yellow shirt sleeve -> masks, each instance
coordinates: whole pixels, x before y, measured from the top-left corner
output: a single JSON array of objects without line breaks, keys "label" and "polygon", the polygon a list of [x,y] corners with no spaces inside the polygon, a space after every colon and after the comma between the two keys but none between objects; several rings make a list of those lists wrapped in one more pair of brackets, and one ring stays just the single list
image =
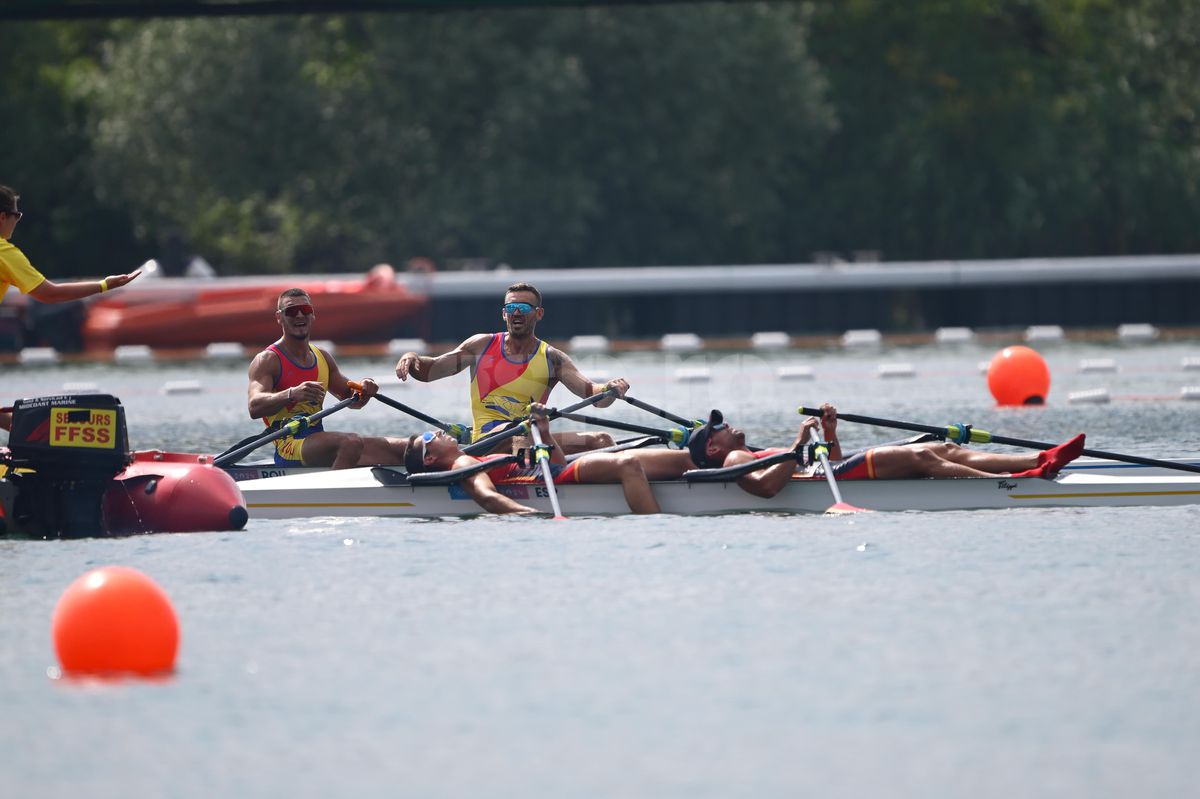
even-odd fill
[{"label": "yellow shirt sleeve", "polygon": [[19,249],[6,240],[0,239],[0,302],[10,285],[14,285],[23,293],[27,294],[43,282],[45,278],[29,261]]}]

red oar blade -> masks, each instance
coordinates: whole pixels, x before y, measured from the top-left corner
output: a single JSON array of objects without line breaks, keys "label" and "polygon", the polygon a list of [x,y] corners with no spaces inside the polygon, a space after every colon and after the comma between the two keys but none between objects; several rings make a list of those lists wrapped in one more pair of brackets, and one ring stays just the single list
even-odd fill
[{"label": "red oar blade", "polygon": [[854,506],[845,502],[837,502],[824,511],[826,515],[835,515],[859,513],[868,513],[872,510]]}]

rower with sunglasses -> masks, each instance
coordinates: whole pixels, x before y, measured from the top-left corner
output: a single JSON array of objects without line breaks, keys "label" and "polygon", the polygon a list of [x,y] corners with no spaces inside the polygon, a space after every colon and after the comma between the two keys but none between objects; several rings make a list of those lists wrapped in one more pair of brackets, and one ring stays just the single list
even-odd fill
[{"label": "rower with sunglasses", "polygon": [[16,286],[19,291],[42,303],[49,304],[67,302],[102,293],[126,285],[140,274],[140,269],[128,274],[110,275],[98,281],[78,281],[58,283],[45,278],[10,240],[23,214],[18,208],[19,195],[7,186],[0,185],[0,303],[10,286]]},{"label": "rower with sunglasses", "polygon": [[[506,329],[502,332],[474,334],[450,352],[434,357],[407,352],[397,362],[395,371],[398,378],[428,382],[455,375],[471,367],[472,440],[477,440],[523,417],[531,403],[546,403],[552,389],[560,383],[577,396],[585,398],[612,388],[622,397],[630,386],[624,378],[617,378],[602,384],[589,381],[566,354],[536,337],[536,325],[544,316],[541,293],[530,283],[517,283],[506,289],[501,310]],[[562,432],[556,438],[566,455],[610,446],[614,443],[610,434],[602,432]],[[596,402],[596,407],[608,407],[615,399],[610,398]],[[513,449],[528,445],[525,441],[514,439]]]},{"label": "rower with sunglasses", "polygon": [[[282,330],[281,337],[254,358],[249,369],[248,407],[251,418],[264,420],[268,427],[276,427],[297,416],[309,416],[321,410],[326,394],[345,400],[355,392],[329,353],[311,343],[310,336],[316,313],[310,297],[303,289],[293,288],[285,291],[278,298],[275,317]],[[335,469],[372,465],[398,465],[404,462],[406,440],[327,431],[320,422],[298,432],[275,440],[275,464],[283,466],[330,466]],[[363,378],[360,398],[348,407],[361,408],[379,389],[374,380]]]},{"label": "rower with sunglasses", "polygon": [[[522,504],[504,493],[506,486],[525,486],[541,484],[544,478],[539,464],[512,463],[513,457],[496,454],[479,457],[464,453],[456,439],[442,431],[429,431],[409,438],[404,467],[409,474],[467,468],[493,459],[500,462],[494,467],[464,477],[460,483],[464,491],[485,510],[499,514],[536,512],[534,508]],[[633,452],[607,453],[584,453],[568,463],[549,428],[549,420],[545,406],[535,403],[528,408],[544,443],[550,447],[550,477],[556,486],[574,483],[620,483],[628,506],[633,513],[644,514],[658,513],[660,509],[640,462]]]}]

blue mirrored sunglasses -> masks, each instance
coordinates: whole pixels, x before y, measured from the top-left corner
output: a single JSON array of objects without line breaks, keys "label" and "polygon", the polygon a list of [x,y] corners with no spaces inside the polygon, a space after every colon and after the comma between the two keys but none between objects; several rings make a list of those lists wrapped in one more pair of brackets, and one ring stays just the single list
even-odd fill
[{"label": "blue mirrored sunglasses", "polygon": [[522,314],[530,314],[535,310],[535,306],[531,304],[523,302],[508,303],[502,306],[503,312],[507,314],[519,313]]},{"label": "blue mirrored sunglasses", "polygon": [[432,431],[427,431],[422,434],[422,439],[423,443],[428,444],[436,437],[436,433]]}]

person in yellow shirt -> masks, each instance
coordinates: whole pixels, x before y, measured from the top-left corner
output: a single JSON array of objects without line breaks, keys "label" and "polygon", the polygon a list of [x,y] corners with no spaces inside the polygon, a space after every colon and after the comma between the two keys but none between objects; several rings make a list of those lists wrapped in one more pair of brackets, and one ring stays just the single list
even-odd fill
[{"label": "person in yellow shirt", "polygon": [[78,281],[58,283],[45,278],[10,240],[17,224],[24,215],[18,208],[19,195],[11,188],[0,184],[0,303],[10,286],[16,286],[19,291],[42,303],[57,303],[80,299],[124,286],[140,275],[140,269],[129,274],[111,275],[99,281]]},{"label": "person in yellow shirt", "polygon": [[[112,275],[98,281],[79,281],[58,283],[45,278],[10,240],[17,224],[24,215],[18,208],[19,195],[8,186],[0,185],[0,303],[11,286],[16,286],[19,291],[42,303],[58,303],[81,299],[126,285],[140,274],[140,270],[128,274]],[[0,411],[0,429],[9,429],[11,414]]]}]

